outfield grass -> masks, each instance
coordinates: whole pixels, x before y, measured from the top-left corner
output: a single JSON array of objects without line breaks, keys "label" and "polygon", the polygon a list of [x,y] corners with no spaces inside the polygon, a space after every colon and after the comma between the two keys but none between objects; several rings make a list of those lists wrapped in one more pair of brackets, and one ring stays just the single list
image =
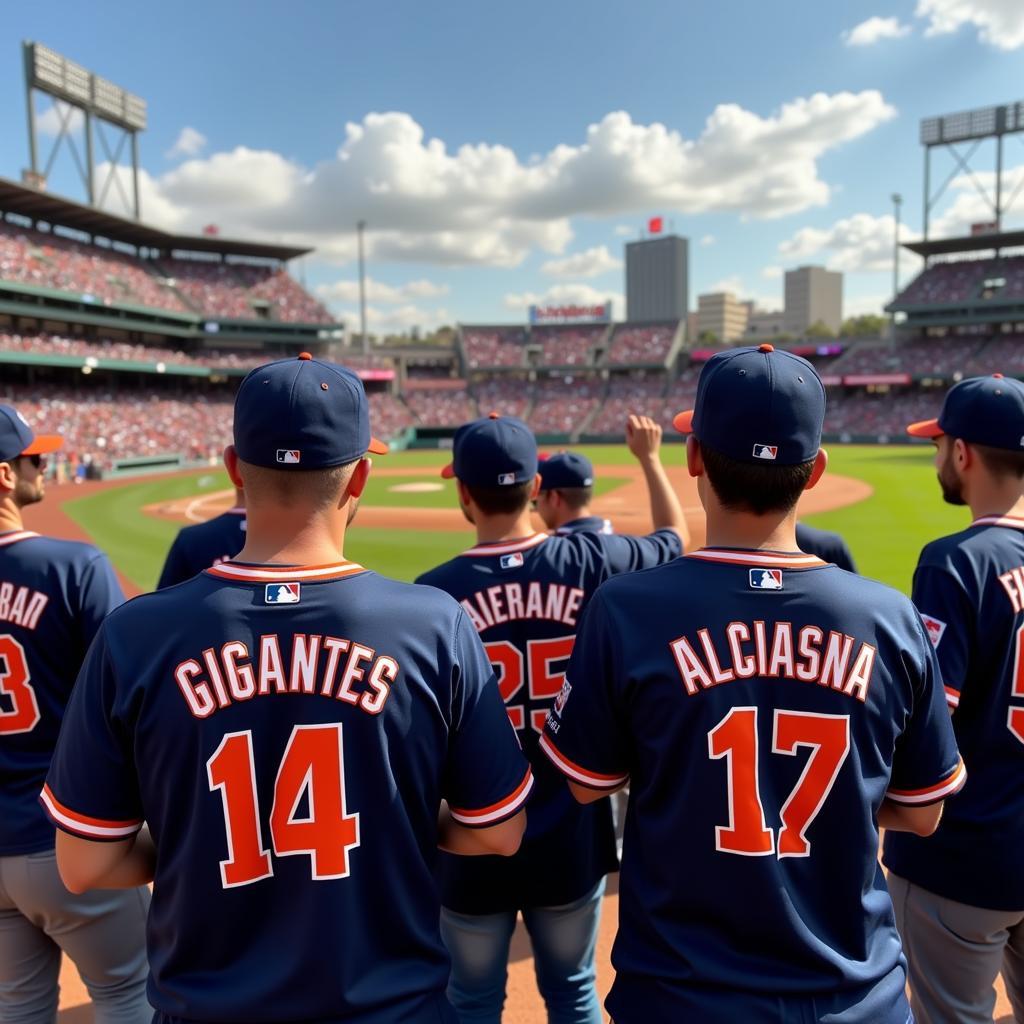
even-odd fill
[{"label": "outfield grass", "polygon": [[[839,531],[847,540],[862,572],[909,592],[913,568],[922,544],[935,537],[963,527],[970,520],[967,511],[942,504],[931,459],[931,448],[838,446],[830,450],[830,471],[867,481],[874,489],[872,497],[858,504],[806,518],[814,525]],[[125,576],[144,589],[152,589],[178,525],[140,512],[143,506],[226,489],[230,485],[223,471],[201,471],[181,477],[133,482],[66,503],[65,509],[109,555]],[[464,549],[473,539],[469,526],[465,532],[396,531],[358,527],[358,518],[347,543],[347,556],[395,578],[409,579]],[[399,483],[423,482],[424,476],[371,477],[364,500],[367,504],[420,507],[455,507],[452,483],[444,482],[441,490],[397,494],[388,489]],[[399,452],[377,463],[401,467],[443,466],[450,456],[443,451]],[[632,457],[623,445],[582,448],[596,464],[608,466],[632,464]],[[683,445],[666,445],[663,457],[667,465],[681,465],[685,458]],[[599,493],[619,485],[626,479],[605,474],[598,480]]]}]

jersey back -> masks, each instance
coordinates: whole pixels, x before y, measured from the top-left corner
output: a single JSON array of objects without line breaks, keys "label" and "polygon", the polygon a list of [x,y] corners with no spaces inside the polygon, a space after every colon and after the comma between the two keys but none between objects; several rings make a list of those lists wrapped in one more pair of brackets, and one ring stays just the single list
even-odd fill
[{"label": "jersey back", "polygon": [[443,856],[439,875],[444,905],[457,912],[483,914],[529,906],[559,906],[581,897],[618,864],[611,812],[607,800],[584,808],[572,799],[563,780],[536,746],[548,712],[562,686],[581,611],[600,583],[615,573],[641,568],[676,557],[681,552],[677,533],[668,529],[643,538],[582,533],[564,537],[540,533],[518,542],[479,545],[420,577],[418,581],[444,590],[459,601],[476,628],[494,667],[507,712],[534,770],[536,789],[530,803],[526,837],[514,858]]},{"label": "jersey back", "polygon": [[247,524],[245,508],[233,508],[205,522],[184,527],[177,534],[169,551],[156,588],[162,589],[190,579],[207,568],[233,558],[244,547]]},{"label": "jersey back", "polygon": [[130,834],[146,819],[159,849],[149,929],[151,1003],[167,1017],[210,1021],[373,1021],[451,1019],[444,994],[450,965],[439,935],[439,904],[433,881],[440,801],[447,798],[456,819],[470,826],[495,824],[519,810],[533,782],[497,693],[493,674],[470,622],[454,601],[434,590],[391,581],[350,563],[304,570],[224,563],[177,587],[138,598],[107,619],[76,687],[42,800],[63,829],[92,838]]},{"label": "jersey back", "polygon": [[801,997],[871,987],[897,967],[901,954],[892,908],[877,860],[877,812],[885,797],[909,803],[938,799],[960,783],[963,774],[937,682],[933,653],[911,602],[896,592],[806,556],[704,549],[666,566],[612,580],[601,587],[587,610],[566,679],[542,740],[545,751],[570,779],[598,790],[630,781],[620,886],[620,926],[612,957],[618,978],[607,1005],[613,1017],[634,1020],[641,1000],[650,1000],[650,1019],[678,1019],[672,992],[705,992],[720,1007],[724,992]]},{"label": "jersey back", "polygon": [[986,517],[962,532],[934,541],[923,550],[914,578],[913,598],[935,645],[958,743],[969,773],[965,789],[947,802],[938,830],[926,839],[910,835],[887,833],[883,860],[892,871],[925,888],[960,902],[991,909],[1015,911],[1024,908],[1024,882],[1020,869],[1020,852],[1024,847],[1024,519]]},{"label": "jersey back", "polygon": [[54,829],[38,802],[71,690],[87,649],[103,618],[125,599],[107,558],[91,545],[43,537],[28,531],[18,531],[0,535],[0,857],[53,849]]}]

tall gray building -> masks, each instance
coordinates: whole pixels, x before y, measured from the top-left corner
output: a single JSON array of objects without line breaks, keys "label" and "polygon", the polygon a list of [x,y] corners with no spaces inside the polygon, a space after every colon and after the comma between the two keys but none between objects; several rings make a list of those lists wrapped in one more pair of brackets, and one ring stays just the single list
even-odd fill
[{"label": "tall gray building", "polygon": [[688,311],[688,239],[674,235],[664,235],[626,244],[626,287],[627,319],[632,322],[652,322],[685,319]]},{"label": "tall gray building", "polygon": [[820,321],[837,335],[842,322],[843,273],[829,271],[820,266],[803,266],[785,273],[784,308],[785,331],[801,337],[811,326]]}]

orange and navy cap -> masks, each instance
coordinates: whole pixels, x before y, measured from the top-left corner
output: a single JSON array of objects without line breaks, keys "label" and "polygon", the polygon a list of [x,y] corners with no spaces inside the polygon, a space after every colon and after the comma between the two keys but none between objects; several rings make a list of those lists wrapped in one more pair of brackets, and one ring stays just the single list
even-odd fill
[{"label": "orange and navy cap", "polygon": [[39,455],[51,453],[60,449],[63,444],[63,438],[58,435],[35,435],[25,418],[11,406],[0,404],[0,461],[8,461],[23,455]]},{"label": "orange and navy cap", "polygon": [[532,480],[538,471],[538,457],[536,440],[530,428],[520,419],[492,414],[463,425],[456,431],[453,441],[453,462],[442,469],[441,474],[444,478],[456,477],[466,485],[489,488],[516,485]]},{"label": "orange and navy cap", "polygon": [[339,365],[318,360],[304,352],[296,358],[284,359],[255,368],[243,380],[236,395],[234,407],[234,441],[239,457],[247,463],[268,468],[301,470],[330,468],[353,462],[368,453],[386,454],[389,446],[371,436],[368,403],[362,382],[354,372]]},{"label": "orange and navy cap", "polygon": [[744,347],[718,352],[705,364],[700,375],[694,409],[679,413],[672,422],[680,433],[693,433],[702,444],[738,461],[751,462],[771,461],[779,465],[796,465],[813,459],[819,450],[826,402],[824,387],[815,369],[808,361],[787,351],[777,350],[770,343],[754,347]]},{"label": "orange and navy cap", "polygon": [[906,429],[910,436],[933,439],[946,434],[968,442],[1008,450],[1021,450],[1024,445],[1024,383],[997,373],[989,376],[969,378],[953,386],[947,393],[938,418],[911,423]]}]

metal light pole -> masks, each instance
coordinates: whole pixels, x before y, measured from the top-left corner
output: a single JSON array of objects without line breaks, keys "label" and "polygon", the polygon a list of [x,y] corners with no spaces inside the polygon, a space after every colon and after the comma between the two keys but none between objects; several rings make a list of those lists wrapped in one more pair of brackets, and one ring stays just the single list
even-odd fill
[{"label": "metal light pole", "polygon": [[369,350],[366,321],[365,272],[364,247],[364,233],[366,225],[365,221],[359,220],[357,226],[359,277],[360,305],[360,326],[362,349],[362,354],[367,357]]},{"label": "metal light pole", "polygon": [[899,291],[899,250],[900,246],[899,242],[900,226],[900,209],[903,199],[899,193],[893,193],[891,197],[894,209],[894,244],[893,267],[893,297],[895,298]]}]

